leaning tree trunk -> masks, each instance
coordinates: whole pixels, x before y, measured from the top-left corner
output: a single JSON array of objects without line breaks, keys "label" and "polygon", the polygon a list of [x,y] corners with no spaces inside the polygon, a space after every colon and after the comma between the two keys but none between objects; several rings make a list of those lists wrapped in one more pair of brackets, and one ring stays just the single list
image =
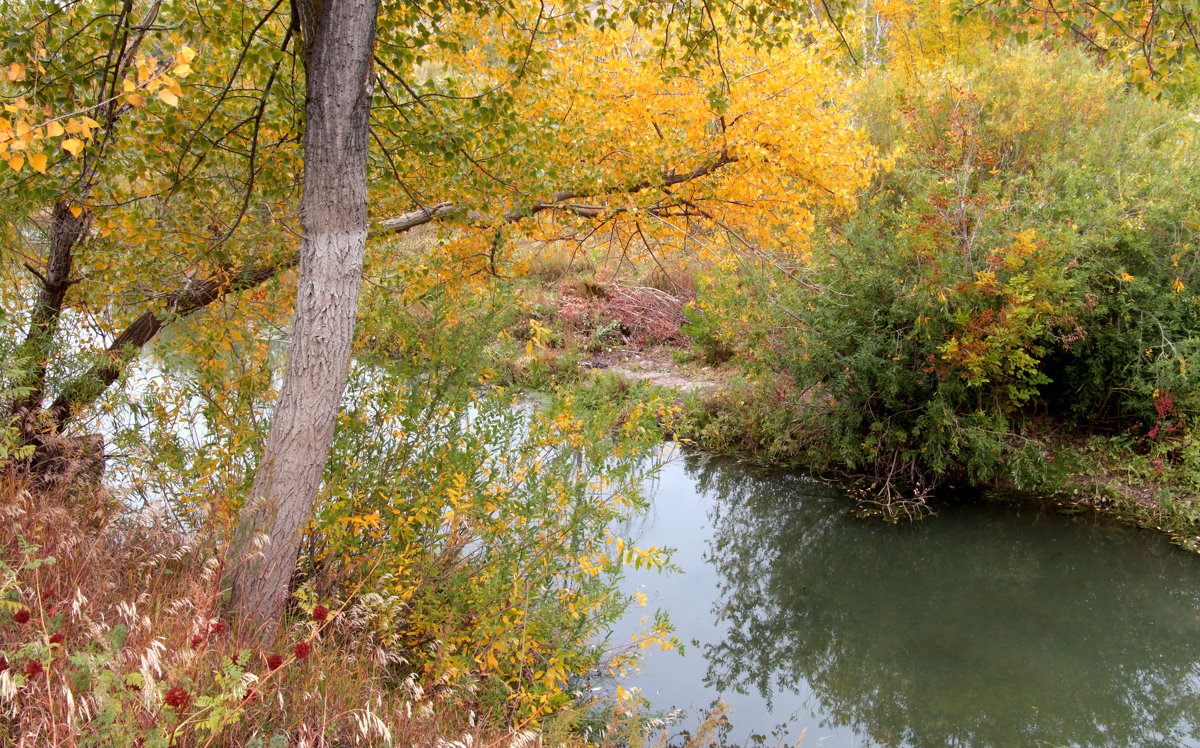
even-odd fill
[{"label": "leaning tree trunk", "polygon": [[282,611],[303,531],[312,509],[328,454],[348,372],[367,231],[367,163],[372,86],[371,69],[378,0],[292,0],[305,43],[306,99],[304,150],[304,186],[301,207],[302,234],[297,299],[287,365],[267,442],[231,548],[233,607],[243,619],[272,627]]}]

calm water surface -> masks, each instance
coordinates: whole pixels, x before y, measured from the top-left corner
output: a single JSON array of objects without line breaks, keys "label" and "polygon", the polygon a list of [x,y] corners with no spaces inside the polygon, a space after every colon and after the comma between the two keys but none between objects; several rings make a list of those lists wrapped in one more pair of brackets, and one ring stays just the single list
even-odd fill
[{"label": "calm water surface", "polygon": [[898,526],[846,516],[850,503],[843,493],[801,475],[753,470],[724,461],[691,456],[669,462],[660,476],[651,513],[624,529],[641,543],[672,546],[682,574],[633,573],[625,584],[648,594],[649,608],[632,611],[613,639],[627,639],[643,614],[657,606],[668,611],[686,651],[649,653],[640,671],[621,682],[640,689],[656,710],[683,708],[688,713],[672,730],[691,729],[718,696],[731,706],[729,741],[793,744],[803,733],[806,746],[1200,746],[1200,558],[1178,551],[1157,535],[1088,517],[1059,515],[1034,505],[983,502],[937,507],[937,517]]}]

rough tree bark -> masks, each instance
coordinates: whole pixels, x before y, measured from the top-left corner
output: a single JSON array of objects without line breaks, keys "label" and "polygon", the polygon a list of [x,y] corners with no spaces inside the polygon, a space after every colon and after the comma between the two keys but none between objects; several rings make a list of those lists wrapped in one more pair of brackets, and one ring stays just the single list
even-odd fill
[{"label": "rough tree bark", "polygon": [[301,203],[302,240],[293,331],[280,395],[249,499],[240,516],[231,552],[232,607],[245,620],[272,628],[282,610],[302,534],[319,487],[347,377],[367,233],[367,166],[372,88],[372,58],[379,0],[292,0],[305,45],[306,101],[304,148],[304,185]]},{"label": "rough tree bark", "polygon": [[45,392],[47,361],[57,330],[67,292],[72,284],[71,276],[75,246],[84,235],[90,222],[90,212],[77,207],[72,211],[72,201],[67,198],[61,198],[52,206],[49,249],[44,269],[40,273],[30,265],[26,267],[39,278],[40,288],[30,316],[30,322],[22,350],[32,357],[33,369],[29,377],[31,388],[21,403],[26,411],[39,407]]}]

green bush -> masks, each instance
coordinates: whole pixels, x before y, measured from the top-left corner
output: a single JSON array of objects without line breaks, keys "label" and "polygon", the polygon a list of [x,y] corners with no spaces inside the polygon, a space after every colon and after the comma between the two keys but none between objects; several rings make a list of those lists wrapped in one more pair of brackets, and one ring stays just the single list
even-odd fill
[{"label": "green bush", "polygon": [[[1126,432],[1146,450],[1157,439],[1180,439],[1200,410],[1200,284],[1195,276],[1200,262],[1200,149],[1195,116],[1123,89],[1118,78],[1075,53],[1050,54],[1028,47],[985,52],[969,65],[949,65],[913,82],[882,72],[863,82],[859,98],[861,123],[894,162],[849,216],[828,218],[818,232],[811,271],[789,287],[784,273],[767,269],[742,286],[779,288],[770,301],[788,311],[761,340],[771,350],[755,358],[790,376],[810,400],[791,431],[809,436],[791,442],[798,457],[819,467],[838,466],[875,475],[888,489],[896,482],[927,486],[945,478],[1043,483],[1051,471],[1036,437],[1048,419],[1087,431]],[[755,420],[759,409],[742,406],[729,417]],[[723,320],[710,318],[705,325],[718,330]]]}]

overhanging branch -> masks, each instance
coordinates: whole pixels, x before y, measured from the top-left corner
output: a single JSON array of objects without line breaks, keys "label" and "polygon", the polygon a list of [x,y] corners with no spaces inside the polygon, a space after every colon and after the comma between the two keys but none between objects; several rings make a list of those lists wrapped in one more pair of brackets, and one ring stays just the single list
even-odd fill
[{"label": "overhanging branch", "polygon": [[397,217],[381,221],[369,231],[368,238],[372,238],[387,234],[402,233],[430,222],[451,212],[454,207],[454,202],[444,201],[428,207],[423,207]]},{"label": "overhanging branch", "polygon": [[[736,156],[730,155],[727,150],[722,150],[714,160],[687,172],[681,173],[671,170],[662,174],[661,181],[644,180],[627,186],[607,188],[593,191],[562,191],[554,193],[549,199],[536,202],[531,205],[513,209],[505,214],[504,221],[515,222],[523,218],[548,210],[562,210],[569,201],[615,194],[635,194],[651,188],[664,188],[696,180],[713,173],[721,168],[738,160]],[[591,217],[596,214],[583,211],[580,215]],[[584,208],[591,208],[595,206],[577,206]]]},{"label": "overhanging branch", "polygon": [[[252,289],[298,264],[298,252],[276,262],[252,262],[237,266],[222,267],[205,279],[188,281],[179,289],[165,296],[166,304],[159,311],[146,311],[117,336],[102,355],[102,360],[84,374],[68,383],[51,405],[48,412],[59,429],[82,407],[91,403],[119,377],[124,368],[165,325],[206,307],[228,294]],[[609,210],[602,206],[581,203],[577,200],[617,194],[632,194],[653,188],[665,188],[702,178],[738,160],[723,150],[715,159],[688,172],[665,171],[660,180],[644,180],[630,185],[594,190],[565,190],[554,193],[548,198],[505,213],[502,220],[510,224],[547,210],[565,211],[583,217],[598,217],[605,212],[623,212],[624,208]],[[377,223],[368,233],[369,238],[405,232],[450,214],[455,210],[455,202],[443,201]],[[657,209],[669,210],[677,205]]]},{"label": "overhanging branch", "polygon": [[168,295],[165,308],[159,311],[146,311],[117,336],[103,354],[103,360],[89,369],[86,373],[67,384],[49,408],[49,413],[60,429],[78,408],[91,402],[118,378],[127,363],[171,320],[185,317],[230,293],[254,288],[297,264],[298,255],[293,255],[281,262],[257,264],[249,263],[237,268],[223,268],[206,279],[187,282],[184,287]]}]

